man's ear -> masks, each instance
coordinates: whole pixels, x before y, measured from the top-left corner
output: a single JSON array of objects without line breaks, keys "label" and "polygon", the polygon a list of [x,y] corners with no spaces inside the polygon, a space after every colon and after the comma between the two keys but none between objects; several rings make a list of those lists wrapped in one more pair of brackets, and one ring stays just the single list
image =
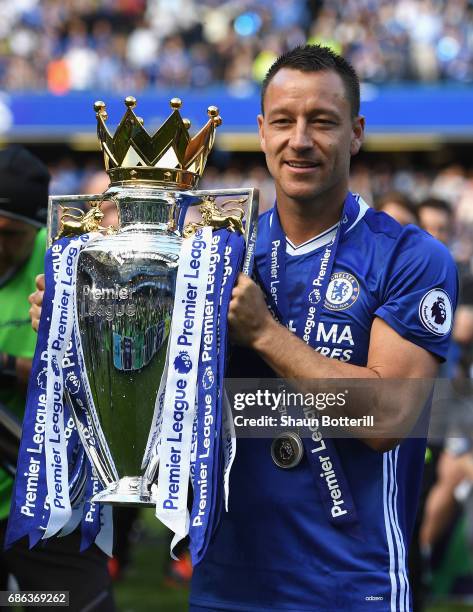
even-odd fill
[{"label": "man's ear", "polygon": [[260,114],[257,117],[259,135],[260,143],[261,148],[263,152],[265,152],[265,148],[264,127],[264,116]]},{"label": "man's ear", "polygon": [[362,145],[364,138],[365,122],[365,118],[362,116],[358,116],[353,119],[352,124],[352,136],[350,148],[350,153],[352,156],[358,153]]}]

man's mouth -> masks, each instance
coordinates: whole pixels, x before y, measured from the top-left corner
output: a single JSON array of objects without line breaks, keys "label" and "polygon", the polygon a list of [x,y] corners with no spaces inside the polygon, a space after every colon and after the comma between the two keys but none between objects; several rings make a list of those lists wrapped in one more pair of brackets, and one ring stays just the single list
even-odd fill
[{"label": "man's mouth", "polygon": [[290,167],[296,169],[311,169],[316,167],[320,165],[313,161],[305,160],[286,160],[285,163],[286,164]]}]

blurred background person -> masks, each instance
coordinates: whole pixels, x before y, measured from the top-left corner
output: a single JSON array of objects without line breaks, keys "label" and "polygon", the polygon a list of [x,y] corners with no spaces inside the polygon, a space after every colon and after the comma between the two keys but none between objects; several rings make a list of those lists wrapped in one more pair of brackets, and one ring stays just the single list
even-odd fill
[{"label": "blurred background person", "polygon": [[451,242],[454,232],[454,214],[452,208],[447,201],[434,197],[430,197],[423,200],[418,204],[417,209],[419,224],[422,228],[438,240],[447,246],[451,246]]},{"label": "blurred background person", "polygon": [[402,193],[394,191],[386,194],[379,198],[375,205],[376,209],[384,212],[392,217],[402,225],[413,224],[418,224],[418,210],[408,196]]}]

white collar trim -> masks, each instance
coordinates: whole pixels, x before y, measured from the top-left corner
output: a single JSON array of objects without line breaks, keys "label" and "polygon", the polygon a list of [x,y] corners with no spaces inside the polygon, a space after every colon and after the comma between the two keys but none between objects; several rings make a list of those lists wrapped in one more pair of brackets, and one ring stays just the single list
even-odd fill
[{"label": "white collar trim", "polygon": [[[291,256],[305,255],[322,247],[329,243],[335,236],[339,223],[337,223],[320,234],[297,246],[295,246],[286,236],[286,253]],[[358,194],[354,194],[359,205],[358,215],[352,224],[346,231],[346,233],[350,232],[359,222],[364,216],[370,207]],[[270,226],[272,222],[272,215],[271,213],[270,222]]]},{"label": "white collar trim", "polygon": [[307,254],[324,246],[330,242],[335,237],[339,224],[338,222],[335,225],[329,228],[320,234],[299,245],[295,246],[286,236],[286,253],[291,256]]}]

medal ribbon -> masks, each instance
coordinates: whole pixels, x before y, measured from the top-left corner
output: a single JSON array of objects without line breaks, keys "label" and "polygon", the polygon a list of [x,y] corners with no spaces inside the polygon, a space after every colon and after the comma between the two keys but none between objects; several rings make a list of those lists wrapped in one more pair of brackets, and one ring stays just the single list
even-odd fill
[{"label": "medal ribbon", "polygon": [[[331,523],[341,527],[354,526],[357,522],[357,515],[350,488],[341,463],[334,439],[324,439],[319,430],[316,442],[311,438],[304,438],[303,442],[313,476],[328,518]],[[338,246],[347,231],[355,221],[359,210],[358,200],[349,192],[344,203],[341,218],[335,236],[325,247],[322,257],[316,259],[311,270],[304,292],[303,306],[296,322],[296,334],[310,346],[315,347],[317,329],[324,307],[325,298],[330,280]],[[259,275],[265,290],[268,306],[283,324],[289,325],[289,312],[286,291],[285,263],[286,253],[286,237],[280,223],[276,205],[273,209],[270,232],[270,265],[265,262],[260,266]],[[328,475],[337,482],[341,495],[335,501],[324,477]]]}]

